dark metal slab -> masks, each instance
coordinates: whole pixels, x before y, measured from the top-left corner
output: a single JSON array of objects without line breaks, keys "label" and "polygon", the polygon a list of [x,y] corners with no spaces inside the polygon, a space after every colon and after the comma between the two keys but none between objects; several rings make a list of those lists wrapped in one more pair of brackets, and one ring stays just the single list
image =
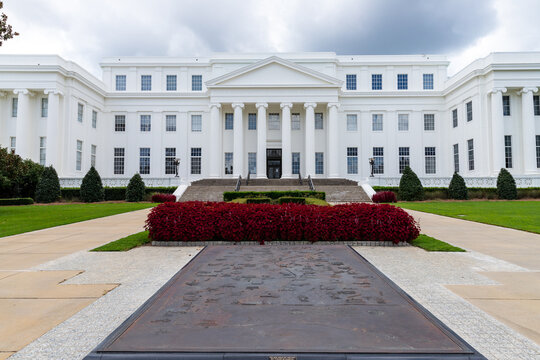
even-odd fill
[{"label": "dark metal slab", "polygon": [[412,299],[349,246],[310,246],[208,246],[89,355],[87,359],[263,359],[278,360],[307,359],[486,359]]}]

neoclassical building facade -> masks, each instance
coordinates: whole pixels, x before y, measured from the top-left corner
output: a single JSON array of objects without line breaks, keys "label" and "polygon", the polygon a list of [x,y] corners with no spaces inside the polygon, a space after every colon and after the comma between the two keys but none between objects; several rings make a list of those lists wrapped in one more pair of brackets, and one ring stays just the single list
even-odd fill
[{"label": "neoclassical building facade", "polygon": [[56,56],[0,55],[0,146],[45,165],[54,165],[62,179],[80,179],[93,165],[108,182],[121,182],[138,172],[149,183],[175,183],[205,178],[234,178],[238,177],[277,178],[305,177],[344,178],[384,185],[396,185],[405,166],[410,166],[427,185],[444,185],[456,170],[472,185],[490,186],[501,168],[508,168],[522,186],[540,186],[540,53],[495,53],[475,61],[451,77],[447,76],[448,61],[442,56],[413,55],[394,56],[343,56],[332,53],[285,53],[281,54],[220,54],[200,58],[138,57],[107,58],[101,63],[102,79],[97,78],[76,64]]}]

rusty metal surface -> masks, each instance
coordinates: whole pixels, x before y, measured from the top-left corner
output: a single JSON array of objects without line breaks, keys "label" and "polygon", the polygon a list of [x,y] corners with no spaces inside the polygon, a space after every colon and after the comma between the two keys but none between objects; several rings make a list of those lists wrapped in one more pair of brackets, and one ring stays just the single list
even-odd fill
[{"label": "rusty metal surface", "polygon": [[263,358],[285,354],[295,357],[299,354],[358,354],[420,355],[437,354],[454,358],[484,358],[407,296],[363,258],[347,246],[258,246],[208,246],[94,351],[93,355],[116,354],[134,355],[149,354],[163,354],[165,359],[174,354],[207,354],[209,358],[216,358],[217,354],[250,353],[267,354]]}]

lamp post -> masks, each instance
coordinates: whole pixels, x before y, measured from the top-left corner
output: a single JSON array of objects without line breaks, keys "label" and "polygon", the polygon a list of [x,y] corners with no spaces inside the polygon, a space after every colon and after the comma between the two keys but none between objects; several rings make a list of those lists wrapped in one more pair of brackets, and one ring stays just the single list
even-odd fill
[{"label": "lamp post", "polygon": [[179,177],[179,172],[180,158],[176,158],[174,159],[175,171],[175,177]]},{"label": "lamp post", "polygon": [[374,162],[375,164],[374,158],[369,158],[369,162],[371,170],[371,173],[370,177],[374,177]]}]

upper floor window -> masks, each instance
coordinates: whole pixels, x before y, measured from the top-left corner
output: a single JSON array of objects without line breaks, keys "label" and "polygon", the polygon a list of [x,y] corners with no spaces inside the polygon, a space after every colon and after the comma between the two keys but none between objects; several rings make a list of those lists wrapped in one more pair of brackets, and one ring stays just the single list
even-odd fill
[{"label": "upper floor window", "polygon": [[225,130],[233,130],[234,128],[234,118],[233,113],[226,113],[225,116]]},{"label": "upper floor window", "polygon": [[381,114],[373,114],[372,117],[372,131],[383,131],[383,115]]},{"label": "upper floor window", "polygon": [[18,98],[13,98],[12,101],[12,117],[17,117],[18,109]]},{"label": "upper floor window", "polygon": [[536,95],[534,96],[533,97],[534,111],[534,115],[536,116],[540,116],[540,96]]},{"label": "upper floor window", "polygon": [[407,90],[408,88],[408,74],[398,74],[397,77],[397,89],[400,90]]},{"label": "upper floor window", "polygon": [[358,129],[357,119],[357,115],[355,114],[347,114],[347,131],[357,131]]},{"label": "upper floor window", "polygon": [[322,130],[323,128],[323,113],[315,113],[315,129]]},{"label": "upper floor window", "polygon": [[166,115],[166,131],[169,132],[175,132],[176,130],[176,115]]},{"label": "upper floor window", "polygon": [[257,114],[255,113],[249,113],[248,116],[248,130],[256,130],[257,128]]},{"label": "upper floor window", "polygon": [[407,114],[398,114],[398,130],[401,131],[408,131],[409,129],[409,115]]},{"label": "upper floor window", "polygon": [[424,131],[434,131],[435,129],[435,115],[433,114],[424,114]]},{"label": "upper floor window", "polygon": [[41,98],[41,117],[48,117],[48,98]]},{"label": "upper floor window", "polygon": [[152,89],[152,76],[150,75],[141,75],[141,91],[151,91]]},{"label": "upper floor window", "polygon": [[509,116],[511,115],[510,102],[510,96],[504,95],[506,96],[502,96],[503,104],[503,115],[505,116]]},{"label": "upper floor window", "polygon": [[82,123],[83,122],[84,110],[84,105],[80,103],[78,103],[78,109],[77,116],[77,120]]},{"label": "upper floor window", "polygon": [[382,90],[382,74],[372,74],[372,90]]},{"label": "upper floor window", "polygon": [[140,131],[143,132],[147,132],[151,131],[151,115],[141,115],[140,118]]},{"label": "upper floor window", "polygon": [[192,91],[202,91],[202,75],[192,75]]},{"label": "upper floor window", "polygon": [[125,132],[126,128],[126,119],[125,115],[115,115],[115,132]]},{"label": "upper floor window", "polygon": [[458,125],[458,114],[457,109],[453,109],[452,112],[452,118],[453,126],[455,129]]},{"label": "upper floor window", "polygon": [[470,101],[466,103],[467,123],[473,120],[473,114],[472,105],[472,101]]},{"label": "upper floor window", "polygon": [[98,115],[96,111],[94,110],[92,110],[92,128],[94,128],[94,130],[97,126],[97,115]]},{"label": "upper floor window", "polygon": [[434,88],[433,74],[423,74],[423,89],[426,90],[433,90]]},{"label": "upper floor window", "polygon": [[195,114],[191,115],[191,128],[192,132],[201,132],[202,130],[202,115],[198,114]]},{"label": "upper floor window", "polygon": [[270,113],[268,117],[268,130],[280,130],[280,122],[279,113]]},{"label": "upper floor window", "polygon": [[301,129],[301,125],[300,114],[298,113],[293,113],[291,116],[291,130],[299,130]]},{"label": "upper floor window", "polygon": [[176,91],[177,89],[177,76],[175,75],[167,75],[166,78],[166,90],[169,91]]},{"label": "upper floor window", "polygon": [[116,91],[125,91],[126,89],[126,75],[116,75],[115,83],[116,87]]},{"label": "upper floor window", "polygon": [[356,80],[356,74],[347,74],[346,77],[346,89],[349,90],[355,90],[357,89]]}]

